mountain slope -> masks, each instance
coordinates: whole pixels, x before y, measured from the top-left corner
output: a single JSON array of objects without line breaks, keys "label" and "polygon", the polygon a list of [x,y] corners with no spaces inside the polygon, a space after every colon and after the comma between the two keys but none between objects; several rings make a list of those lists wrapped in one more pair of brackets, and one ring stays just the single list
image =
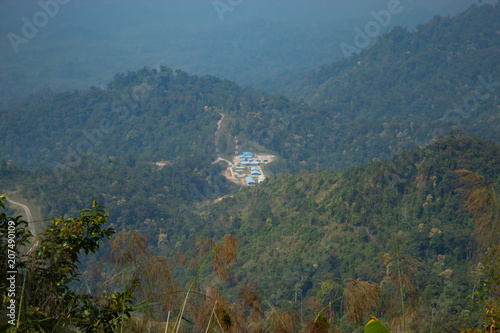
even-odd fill
[{"label": "mountain slope", "polygon": [[[415,289],[415,294],[405,296],[405,300],[414,313],[422,313],[411,322],[417,331],[427,331],[433,304],[441,304],[434,316],[434,328],[440,332],[454,332],[457,327],[474,326],[480,320],[482,308],[467,302],[480,274],[476,266],[483,254],[474,252],[471,217],[461,208],[464,202],[459,191],[455,169],[468,169],[482,175],[496,188],[500,188],[500,145],[468,136],[455,131],[452,136],[440,138],[427,146],[396,155],[392,162],[375,160],[341,172],[328,171],[274,176],[258,187],[249,188],[212,205],[211,193],[229,193],[222,182],[213,177],[221,171],[217,164],[211,169],[188,172],[203,157],[198,155],[162,169],[141,164],[133,168],[111,158],[96,169],[96,161],[84,160],[82,173],[66,174],[60,183],[50,170],[21,171],[5,164],[0,165],[0,186],[17,184],[28,197],[37,197],[47,213],[55,216],[69,213],[93,199],[105,204],[110,214],[111,226],[120,230],[133,228],[149,236],[149,248],[155,253],[177,261],[198,256],[194,245],[200,235],[220,240],[228,232],[238,239],[240,250],[234,270],[235,280],[229,286],[232,296],[245,284],[254,284],[274,304],[286,309],[300,309],[316,302],[325,307],[331,296],[322,288],[333,284],[333,292],[341,290],[345,278],[356,278],[384,285],[384,299],[391,299],[395,293],[393,284],[382,283],[391,267],[385,259],[394,255],[394,243],[398,244],[398,254],[403,258],[402,269]],[[335,305],[339,326],[350,333],[357,330],[346,321],[347,313],[339,306]],[[188,281],[193,272],[185,267],[176,265],[173,270],[180,281]],[[202,286],[215,279],[207,269],[199,280]],[[204,183],[208,181],[212,182],[208,190]],[[304,316],[312,316],[305,309]],[[91,258],[93,264],[100,260]]]},{"label": "mountain slope", "polygon": [[[500,127],[498,94],[500,89],[500,6],[473,7],[454,18],[436,17],[428,23],[417,27],[416,32],[409,32],[399,27],[381,37],[374,46],[350,58],[319,69],[288,87],[286,94],[297,99],[304,99],[313,105],[318,126],[316,133],[320,133],[324,146],[320,148],[321,152],[337,151],[337,161],[328,162],[320,159],[320,165],[348,164],[350,160],[368,160],[371,151],[378,152],[370,157],[386,156],[398,146],[406,147],[427,142],[438,134],[447,134],[452,128],[459,128],[466,133],[488,139],[499,140]],[[330,154],[325,154],[327,160]],[[347,156],[339,157],[342,153]]]},{"label": "mountain slope", "polygon": [[0,133],[4,138],[0,158],[30,167],[47,164],[68,166],[83,155],[113,156],[146,161],[169,160],[186,153],[216,154],[213,136],[221,111],[226,115],[220,131],[219,150],[232,154],[234,136],[239,136],[241,149],[265,150],[281,157],[272,167],[275,172],[323,169],[344,169],[376,158],[388,158],[404,148],[425,144],[438,134],[447,134],[452,128],[459,128],[465,133],[499,141],[500,128],[498,92],[500,88],[499,54],[500,50],[500,6],[484,6],[472,8],[454,18],[435,18],[412,33],[398,28],[380,38],[377,44],[356,56],[322,68],[289,88],[292,95],[306,98],[312,105],[296,102],[279,95],[270,95],[239,87],[233,82],[208,76],[197,77],[163,67],[158,71],[148,69],[117,75],[105,90],[93,88],[86,91],[42,96],[19,102],[18,106],[1,111]]},{"label": "mountain slope", "polygon": [[[341,285],[345,278],[357,278],[381,283],[387,268],[380,253],[391,253],[391,244],[399,239],[401,256],[407,256],[417,262],[411,281],[419,291],[406,301],[417,298],[421,304],[420,311],[427,312],[431,301],[437,299],[458,309],[439,309],[438,320],[457,319],[455,311],[471,310],[467,304],[467,295],[475,283],[469,273],[477,263],[473,256],[474,240],[471,235],[472,219],[462,210],[463,200],[458,190],[457,177],[452,171],[465,168],[484,176],[498,188],[500,184],[500,146],[456,133],[452,137],[442,138],[423,149],[417,149],[396,156],[392,163],[375,161],[339,173],[329,172],[306,173],[271,178],[264,186],[260,186],[226,199],[199,215],[185,220],[182,244],[192,244],[198,235],[208,235],[217,239],[228,233],[235,235],[240,243],[240,255],[236,270],[237,288],[248,283],[254,284],[279,306],[301,308],[296,296],[298,292],[303,300],[319,294],[322,282],[330,280]],[[170,245],[167,252],[176,253],[172,245],[180,241],[173,235],[167,239]],[[450,278],[442,279],[445,270],[454,272]],[[421,329],[428,328],[429,320],[421,320]],[[193,256],[193,250],[185,247],[181,252]],[[388,298],[392,291],[386,290]]]}]

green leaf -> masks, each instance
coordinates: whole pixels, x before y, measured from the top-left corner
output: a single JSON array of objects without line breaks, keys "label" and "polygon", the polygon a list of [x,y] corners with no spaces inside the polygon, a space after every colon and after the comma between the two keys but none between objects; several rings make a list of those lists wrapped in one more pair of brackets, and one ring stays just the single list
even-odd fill
[{"label": "green leaf", "polygon": [[371,317],[370,321],[366,324],[365,329],[364,328],[365,333],[391,333],[391,331],[376,318],[372,316],[369,317]]}]

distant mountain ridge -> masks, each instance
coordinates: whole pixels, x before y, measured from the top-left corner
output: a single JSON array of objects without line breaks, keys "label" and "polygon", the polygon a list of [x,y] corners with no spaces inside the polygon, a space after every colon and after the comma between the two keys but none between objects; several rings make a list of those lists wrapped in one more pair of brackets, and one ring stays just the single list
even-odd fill
[{"label": "distant mountain ridge", "polygon": [[[469,134],[498,141],[500,130],[500,103],[497,96],[500,91],[500,6],[485,5],[480,7],[474,6],[454,18],[436,17],[426,24],[419,25],[414,33],[401,28],[396,28],[381,37],[374,46],[352,57],[321,68],[289,86],[285,91],[287,95],[297,99],[303,99],[312,105],[319,127],[315,132],[323,136],[321,140],[335,146],[336,156],[339,160],[329,165],[348,164],[352,160],[367,160],[371,157],[389,156],[397,146],[408,147],[428,142],[438,134],[447,134],[451,129],[458,128]],[[333,151],[324,145],[320,151]],[[329,164],[319,158],[319,165]],[[342,153],[350,157],[339,158]],[[377,152],[371,155],[368,151]]]},{"label": "distant mountain ridge", "polygon": [[[234,298],[243,285],[254,284],[270,305],[311,317],[341,294],[345,279],[356,278],[382,286],[382,306],[392,318],[402,317],[399,306],[390,308],[391,297],[401,292],[414,331],[456,332],[458,327],[475,327],[481,324],[485,306],[469,299],[481,292],[481,253],[474,253],[473,220],[464,208],[455,170],[468,169],[485,178],[485,184],[500,189],[500,101],[499,97],[500,6],[475,6],[455,18],[437,18],[411,32],[398,28],[380,38],[374,46],[354,57],[320,69],[287,88],[296,100],[281,94],[265,94],[216,77],[191,75],[164,66],[117,74],[109,85],[81,91],[36,95],[0,112],[0,193],[14,190],[43,207],[44,217],[76,214],[95,199],[107,208],[112,229],[139,231],[148,237],[147,247],[175,263],[174,273],[182,283],[191,280],[194,272],[181,264],[198,255],[195,245],[199,235],[219,239],[230,232],[238,240],[240,251],[233,271],[235,279],[223,288]],[[234,136],[238,137],[240,149],[275,154],[277,159],[267,166],[270,177],[263,183],[251,188],[235,186],[221,174],[227,163],[215,163],[215,135],[223,158],[234,153]],[[332,323],[348,333],[362,330],[347,321],[348,311],[338,302],[329,307],[337,313]],[[206,266],[199,276],[199,288],[221,285]],[[404,286],[394,284],[395,261],[405,276]],[[82,260],[82,267],[90,267],[101,260],[102,253]]]},{"label": "distant mountain ridge", "polygon": [[[190,76],[185,72],[164,67],[120,74],[104,90],[99,88],[32,98],[1,112],[0,134],[4,137],[0,158],[30,167],[61,163],[71,164],[76,155],[119,156],[123,158],[147,161],[169,160],[183,154],[215,154],[213,135],[222,110],[226,116],[221,126],[219,145],[221,152],[231,154],[234,148],[234,136],[239,136],[241,149],[261,149],[281,157],[272,167],[274,172],[332,169],[340,170],[377,158],[389,158],[402,149],[425,144],[440,134],[446,134],[456,127],[465,133],[498,141],[500,130],[500,101],[497,97],[500,86],[500,6],[485,5],[480,7],[475,6],[454,18],[436,18],[411,33],[399,27],[380,38],[376,45],[349,59],[324,67],[288,88],[291,95],[305,98],[310,103],[297,102],[278,94],[271,95],[240,87],[233,82],[209,76]],[[96,131],[102,126],[110,126],[104,140],[107,144],[92,144],[102,139]]]}]

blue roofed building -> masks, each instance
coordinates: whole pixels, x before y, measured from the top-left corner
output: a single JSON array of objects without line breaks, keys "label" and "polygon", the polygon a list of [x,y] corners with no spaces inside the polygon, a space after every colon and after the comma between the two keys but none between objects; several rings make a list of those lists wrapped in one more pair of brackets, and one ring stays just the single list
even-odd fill
[{"label": "blue roofed building", "polygon": [[251,177],[246,177],[247,184],[250,185],[254,185],[256,184],[254,179]]},{"label": "blue roofed building", "polygon": [[247,157],[253,157],[253,153],[249,152],[244,152],[243,155]]}]

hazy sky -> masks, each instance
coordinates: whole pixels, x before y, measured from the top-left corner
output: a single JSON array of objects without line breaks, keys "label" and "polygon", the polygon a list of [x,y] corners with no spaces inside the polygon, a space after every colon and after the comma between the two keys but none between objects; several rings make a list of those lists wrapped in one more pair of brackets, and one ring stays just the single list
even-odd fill
[{"label": "hazy sky", "polygon": [[4,1],[0,2],[0,88],[3,92],[0,99],[46,87],[58,90],[68,90],[106,83],[117,72],[124,72],[147,66],[153,67],[159,64],[182,69],[192,74],[211,74],[235,80],[246,85],[261,86],[267,77],[277,76],[284,71],[295,71],[331,62],[342,56],[341,43],[353,44],[356,26],[363,30],[368,22],[375,21],[373,12],[387,11],[390,6],[399,9],[387,21],[387,27],[381,27],[380,34],[397,24],[412,28],[419,23],[424,23],[436,14],[452,15],[474,4],[479,4],[480,0],[418,0],[285,1],[257,0],[102,1],[74,0]]}]

